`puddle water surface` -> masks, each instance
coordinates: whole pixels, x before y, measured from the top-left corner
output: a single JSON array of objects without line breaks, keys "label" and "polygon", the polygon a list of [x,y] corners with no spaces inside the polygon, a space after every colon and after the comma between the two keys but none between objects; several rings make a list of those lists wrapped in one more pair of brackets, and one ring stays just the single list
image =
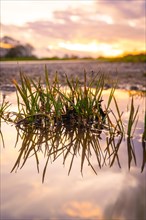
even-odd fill
[{"label": "puddle water surface", "polygon": [[[66,129],[57,133],[56,139],[49,140],[49,135],[47,136],[48,140],[47,144],[50,145],[54,144],[53,152],[48,162],[47,167],[46,164],[48,154],[44,155],[45,151],[46,143],[39,142],[39,152],[37,152],[38,159],[32,150],[21,170],[20,168],[23,163],[23,156],[19,168],[10,173],[22,149],[22,144],[26,136],[24,135],[22,140],[20,137],[15,148],[17,137],[17,131],[15,127],[2,122],[2,131],[5,143],[5,148],[1,145],[1,219],[6,220],[22,220],[67,219],[77,219],[120,220],[129,220],[146,219],[146,198],[145,159],[146,149],[145,142],[142,146],[142,135],[144,127],[145,97],[135,96],[134,103],[135,109],[139,104],[139,120],[132,140],[127,141],[127,137],[123,137],[120,145],[118,149],[116,144],[118,143],[120,136],[115,137],[115,146],[113,142],[113,150],[110,146],[110,154],[107,148],[107,139],[108,135],[105,130],[99,135],[90,135],[87,131],[79,132],[72,131],[72,140],[71,135],[65,136]],[[119,109],[124,112],[123,117],[123,122],[126,126],[129,115],[129,105],[131,98],[128,92],[121,90],[116,90],[115,95],[119,105]],[[16,111],[16,98],[15,93],[9,93],[7,98],[12,104],[11,110]],[[69,155],[65,156],[67,151],[56,151],[57,147],[61,148],[65,143],[68,148],[71,147]],[[103,105],[107,102],[109,90],[105,90],[103,100]],[[91,144],[95,143],[100,142],[96,149],[97,155]],[[86,147],[86,156],[83,162],[83,146]],[[43,172],[45,165],[46,171],[43,185],[42,180]],[[63,139],[61,144],[58,137]],[[113,112],[115,107],[111,105]],[[33,142],[37,139],[32,138]],[[37,169],[39,166],[39,174]]]}]

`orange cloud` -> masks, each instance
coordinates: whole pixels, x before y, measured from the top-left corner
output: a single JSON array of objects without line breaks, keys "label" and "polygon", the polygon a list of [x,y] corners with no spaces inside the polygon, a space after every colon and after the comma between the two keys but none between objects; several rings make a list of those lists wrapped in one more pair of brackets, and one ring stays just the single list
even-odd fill
[{"label": "orange cloud", "polygon": [[72,203],[66,205],[65,209],[65,213],[71,217],[75,217],[88,218],[96,218],[94,217],[101,219],[102,219],[102,210],[96,205],[89,202],[80,202],[75,201],[71,202]]}]

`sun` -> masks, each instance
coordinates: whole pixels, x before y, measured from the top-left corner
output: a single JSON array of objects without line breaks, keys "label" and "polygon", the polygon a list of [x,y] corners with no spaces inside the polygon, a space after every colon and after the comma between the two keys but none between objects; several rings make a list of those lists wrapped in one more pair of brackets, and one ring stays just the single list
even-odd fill
[{"label": "sun", "polygon": [[79,43],[63,42],[61,42],[57,45],[61,48],[66,49],[70,51],[82,52],[86,52],[92,54],[94,56],[99,54],[107,57],[108,56],[112,57],[115,56],[121,55],[123,52],[123,50],[116,46],[116,47],[113,45],[102,43],[101,44],[99,43],[93,42],[85,44]]}]

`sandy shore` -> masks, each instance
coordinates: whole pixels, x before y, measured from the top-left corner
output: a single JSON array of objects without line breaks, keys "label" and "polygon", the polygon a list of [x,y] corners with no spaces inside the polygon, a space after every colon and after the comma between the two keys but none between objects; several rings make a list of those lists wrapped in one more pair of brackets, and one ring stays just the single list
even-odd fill
[{"label": "sandy shore", "polygon": [[51,80],[57,70],[59,78],[62,84],[66,83],[65,82],[65,72],[69,78],[73,78],[78,77],[81,84],[83,82],[84,71],[85,69],[87,73],[87,79],[89,79],[93,76],[98,72],[103,73],[108,77],[107,86],[110,86],[110,80],[118,80],[118,84],[120,88],[123,88],[139,90],[143,89],[146,85],[146,63],[114,63],[94,61],[28,61],[24,61],[18,62],[0,62],[0,88],[3,89],[10,88],[8,89],[13,89],[12,84],[12,79],[15,79],[19,81],[19,74],[20,70],[31,77],[31,78],[36,79],[40,77],[44,80],[44,70],[46,64],[50,78]]}]

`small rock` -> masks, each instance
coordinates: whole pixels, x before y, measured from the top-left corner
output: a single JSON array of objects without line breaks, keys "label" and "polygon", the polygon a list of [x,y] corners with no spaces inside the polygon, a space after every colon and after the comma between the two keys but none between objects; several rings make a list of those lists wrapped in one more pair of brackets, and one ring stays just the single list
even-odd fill
[{"label": "small rock", "polygon": [[132,86],[131,85],[130,90],[138,90],[140,89],[136,86]]}]

